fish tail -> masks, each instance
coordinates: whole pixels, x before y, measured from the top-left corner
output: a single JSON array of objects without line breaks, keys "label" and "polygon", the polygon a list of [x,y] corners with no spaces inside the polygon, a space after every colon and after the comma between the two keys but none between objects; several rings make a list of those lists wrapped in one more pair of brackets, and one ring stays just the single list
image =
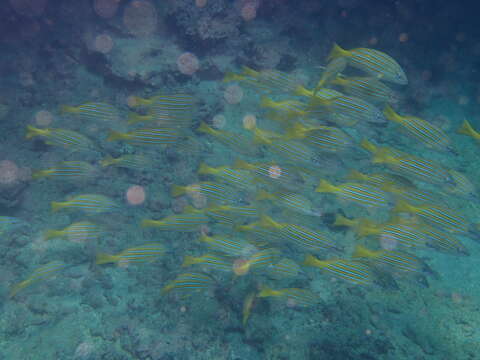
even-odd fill
[{"label": "fish tail", "polygon": [[311,97],[313,94],[313,92],[307,89],[303,86],[299,85],[299,87],[298,85],[294,91],[294,95],[301,96]]},{"label": "fish tail", "polygon": [[210,167],[206,164],[205,163],[201,163],[199,168],[197,172],[199,174],[213,174],[214,170],[214,168]]},{"label": "fish tail", "polygon": [[365,237],[371,235],[378,234],[380,231],[374,224],[366,220],[365,220],[360,223],[357,233],[359,237]]},{"label": "fish tail", "polygon": [[261,215],[260,220],[260,225],[267,228],[280,228],[280,225],[277,223],[270,217],[266,215]]},{"label": "fish tail", "polygon": [[319,184],[315,190],[315,192],[322,192],[333,193],[337,191],[339,189],[325,180],[321,179]]},{"label": "fish tail", "polygon": [[19,292],[31,284],[33,282],[29,279],[27,279],[13,286],[10,292],[9,297],[12,298]]},{"label": "fish tail", "polygon": [[327,58],[327,62],[329,62],[334,59],[341,57],[346,57],[350,56],[350,52],[341,48],[338,44],[334,43],[334,44]]},{"label": "fish tail", "polygon": [[246,66],[243,66],[242,69],[243,74],[249,76],[254,77],[258,77],[260,73]]},{"label": "fish tail", "polygon": [[257,295],[257,297],[267,297],[274,296],[280,291],[276,291],[266,286],[262,286],[261,290],[260,291]]},{"label": "fish tail", "polygon": [[181,266],[183,267],[187,267],[192,265],[195,264],[196,264],[196,259],[192,256],[186,256],[185,255],[184,260]]},{"label": "fish tail", "polygon": [[309,254],[305,256],[303,263],[303,265],[310,266],[319,266],[316,264],[320,261],[313,256]]},{"label": "fish tail", "polygon": [[128,119],[127,124],[134,124],[145,121],[146,120],[144,115],[141,115],[133,112],[128,115]]},{"label": "fish tail", "polygon": [[351,227],[355,225],[356,221],[351,219],[349,219],[341,215],[337,215],[333,224],[335,226],[344,226]]},{"label": "fish tail", "polygon": [[76,107],[67,105],[61,105],[59,109],[59,110],[61,114],[70,113],[78,113],[79,111],[80,110]]},{"label": "fish tail", "polygon": [[383,112],[385,116],[388,120],[398,122],[401,120],[401,116],[395,112],[391,106],[387,104],[385,107]]},{"label": "fish tail", "polygon": [[123,139],[127,139],[129,137],[128,134],[122,133],[117,131],[111,130],[109,136],[107,137],[107,141],[114,141]]},{"label": "fish tail", "polygon": [[234,168],[237,169],[250,170],[254,167],[252,165],[245,161],[240,159],[236,159],[234,163]]},{"label": "fish tail", "polygon": [[205,133],[212,135],[215,135],[215,130],[208,126],[205,122],[201,122],[200,126],[196,129],[200,132]]},{"label": "fish tail", "polygon": [[149,219],[145,219],[141,221],[141,227],[153,227],[158,226],[160,222],[156,220]]},{"label": "fish tail", "polygon": [[371,250],[370,250],[365,247],[361,245],[357,245],[354,250],[353,254],[352,255],[353,258],[371,258],[375,256],[375,252]]},{"label": "fish tail", "polygon": [[392,160],[388,153],[387,152],[387,151],[382,150],[380,151],[376,151],[378,152],[374,153],[374,156],[371,161],[375,164],[376,163],[384,163],[389,161],[388,159]]},{"label": "fish tail", "polygon": [[102,167],[106,167],[112,165],[115,161],[114,157],[108,156],[104,159],[100,160],[100,164]]},{"label": "fish tail", "polygon": [[361,147],[366,150],[373,154],[377,152],[378,150],[377,146],[372,143],[366,139],[363,139],[360,144]]},{"label": "fish tail", "polygon": [[260,106],[266,108],[274,108],[276,107],[276,103],[271,99],[267,97],[263,96],[261,99]]},{"label": "fish tail", "polygon": [[100,253],[96,255],[96,264],[98,265],[102,264],[111,263],[118,261],[118,256],[106,254],[104,253]]},{"label": "fish tail", "polygon": [[63,235],[63,231],[55,230],[47,230],[44,235],[43,238],[43,240],[48,240],[60,237]]},{"label": "fish tail", "polygon": [[415,212],[415,207],[414,207],[403,200],[400,200],[396,205],[393,210],[395,213],[406,212]]},{"label": "fish tail", "polygon": [[27,128],[26,138],[29,139],[37,136],[41,136],[46,135],[47,130],[36,128],[30,125],[28,125]]},{"label": "fish tail", "polygon": [[227,82],[238,81],[244,80],[244,77],[241,76],[232,72],[227,72],[224,77],[223,80],[223,82]]},{"label": "fish tail", "polygon": [[464,121],[461,126],[457,131],[457,133],[466,135],[474,137],[475,131],[472,127],[468,120],[464,120]]},{"label": "fish tail", "polygon": [[65,207],[67,205],[63,202],[51,202],[51,208],[52,212],[56,212]]},{"label": "fish tail", "polygon": [[185,186],[173,185],[171,189],[171,194],[173,197],[177,197],[182,195],[186,193],[186,189],[187,190]]},{"label": "fish tail", "polygon": [[347,179],[350,180],[356,180],[361,181],[365,179],[365,175],[360,172],[356,170],[352,170],[347,176]]},{"label": "fish tail", "polygon": [[262,200],[271,200],[275,199],[275,196],[262,189],[261,189],[256,193],[255,200],[261,201]]},{"label": "fish tail", "polygon": [[48,175],[48,171],[44,170],[40,170],[40,171],[33,172],[31,176],[32,179],[35,180],[42,178]]}]

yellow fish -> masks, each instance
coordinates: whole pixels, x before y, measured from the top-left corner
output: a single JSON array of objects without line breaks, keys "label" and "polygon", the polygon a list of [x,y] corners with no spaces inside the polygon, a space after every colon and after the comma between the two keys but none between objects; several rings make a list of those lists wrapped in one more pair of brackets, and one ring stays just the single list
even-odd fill
[{"label": "yellow fish", "polygon": [[464,121],[461,126],[457,131],[460,134],[466,135],[471,137],[477,141],[480,141],[480,133],[475,130],[467,120],[464,120]]}]

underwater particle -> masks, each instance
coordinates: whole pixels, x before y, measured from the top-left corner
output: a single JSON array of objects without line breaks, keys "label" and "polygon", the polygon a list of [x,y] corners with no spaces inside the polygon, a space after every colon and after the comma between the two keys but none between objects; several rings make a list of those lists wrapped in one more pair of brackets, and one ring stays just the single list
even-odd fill
[{"label": "underwater particle", "polygon": [[245,129],[250,130],[254,129],[256,126],[257,119],[255,115],[253,114],[246,114],[243,118],[242,120],[243,126]]},{"label": "underwater particle", "polygon": [[49,126],[52,122],[53,121],[53,117],[52,113],[46,110],[41,110],[37,112],[34,117],[35,121],[36,124],[41,127],[45,127]]},{"label": "underwater particle", "polygon": [[271,178],[276,179],[280,178],[282,174],[282,170],[280,166],[277,165],[273,165],[268,168],[268,176]]},{"label": "underwater particle", "polygon": [[241,7],[240,14],[243,19],[243,20],[248,21],[254,20],[257,14],[258,3],[255,1],[248,1]]},{"label": "underwater particle", "polygon": [[209,0],[195,0],[195,4],[198,8],[202,8],[206,6],[208,1]]},{"label": "underwater particle", "polygon": [[225,116],[221,114],[216,114],[212,119],[212,127],[216,129],[223,129],[226,124],[226,118]]},{"label": "underwater particle", "polygon": [[109,53],[112,49],[114,45],[113,40],[108,34],[100,34],[95,37],[93,46],[95,51],[105,54]]},{"label": "underwater particle", "polygon": [[42,15],[44,11],[47,4],[47,0],[9,0],[12,7],[18,14],[30,17],[36,17]]},{"label": "underwater particle", "polygon": [[27,71],[23,71],[19,73],[19,83],[24,87],[30,87],[34,85],[35,84],[35,80],[32,73]]},{"label": "underwater particle", "polygon": [[378,38],[376,37],[372,37],[368,40],[368,44],[371,45],[376,45],[378,42]]},{"label": "underwater particle", "polygon": [[391,236],[387,233],[383,234],[381,234],[379,238],[380,245],[383,250],[395,250],[397,247],[398,243],[396,239]]},{"label": "underwater particle", "polygon": [[409,39],[409,35],[406,33],[401,33],[398,38],[400,42],[402,42],[403,43],[408,41]]},{"label": "underwater particle", "polygon": [[129,33],[135,36],[140,37],[151,35],[155,30],[157,26],[157,13],[155,5],[151,2],[147,0],[133,0],[125,8],[123,16],[123,22]]},{"label": "underwater particle", "polygon": [[243,96],[243,91],[242,89],[239,85],[233,84],[228,86],[227,87],[224,92],[224,98],[228,104],[237,104],[242,100]]},{"label": "underwater particle", "polygon": [[146,195],[145,191],[143,187],[138,185],[133,185],[127,190],[126,195],[127,202],[131,205],[135,205],[133,206],[139,205],[145,202],[146,196]]},{"label": "underwater particle", "polygon": [[115,16],[116,12],[117,12],[120,1],[121,0],[94,0],[94,10],[98,16],[103,17],[101,18],[109,19]]},{"label": "underwater particle", "polygon": [[466,96],[462,95],[458,97],[458,104],[462,106],[468,105],[470,101],[470,99]]},{"label": "underwater particle", "polygon": [[9,160],[4,160],[0,161],[0,184],[7,185],[9,185],[17,182],[20,178],[20,174],[21,172],[18,166],[13,162]]},{"label": "underwater particle", "polygon": [[180,72],[185,75],[193,75],[200,68],[200,64],[198,59],[197,56],[190,52],[185,52],[177,58],[177,67]]}]

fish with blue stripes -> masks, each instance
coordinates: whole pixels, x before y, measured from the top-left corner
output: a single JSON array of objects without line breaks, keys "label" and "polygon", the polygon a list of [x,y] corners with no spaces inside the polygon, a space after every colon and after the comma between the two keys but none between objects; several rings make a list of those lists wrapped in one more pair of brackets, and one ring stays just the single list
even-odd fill
[{"label": "fish with blue stripes", "polygon": [[169,127],[159,127],[155,128],[138,129],[128,132],[124,133],[112,130],[108,136],[107,141],[123,141],[137,145],[167,145],[172,144],[178,141],[179,136],[179,132],[175,128]]},{"label": "fish with blue stripes", "polygon": [[100,165],[103,167],[115,167],[131,169],[136,170],[141,170],[139,171],[146,170],[153,165],[151,159],[146,156],[139,154],[128,154],[115,158],[108,156],[100,161]]},{"label": "fish with blue stripes", "polygon": [[352,258],[362,261],[365,260],[367,263],[372,264],[386,270],[405,272],[420,272],[423,266],[422,261],[415,256],[404,252],[392,250],[372,250],[360,245],[356,245]]},{"label": "fish with blue stripes", "polygon": [[139,263],[152,262],[156,260],[165,254],[165,248],[162,244],[156,243],[151,244],[147,244],[140,246],[127,249],[115,255],[113,255],[102,253],[97,254],[96,259],[96,264],[118,263],[120,265],[128,265],[132,263]]},{"label": "fish with blue stripes", "polygon": [[401,213],[402,212],[414,214],[418,216],[423,220],[433,226],[437,226],[453,233],[469,233],[472,229],[472,224],[453,210],[445,207],[432,204],[426,204],[415,206],[410,204],[405,201],[399,201],[393,210],[397,213]]},{"label": "fish with blue stripes", "polygon": [[257,295],[257,297],[262,298],[272,297],[276,298],[280,298],[286,300],[288,306],[293,307],[308,307],[318,305],[320,301],[320,297],[316,294],[309,290],[298,288],[285,288],[277,290],[272,289],[267,287],[263,287]]},{"label": "fish with blue stripes", "polygon": [[386,81],[401,85],[406,85],[408,81],[404,71],[398,63],[390,56],[380,51],[369,48],[357,48],[350,50],[343,49],[335,43],[327,59],[327,62],[337,58],[346,58],[349,65],[363,71],[377,79]]},{"label": "fish with blue stripes", "polygon": [[210,270],[226,272],[233,272],[233,264],[232,260],[219,256],[211,254],[206,254],[197,257],[193,256],[185,256],[181,267],[189,267],[194,265],[198,265],[204,270]]},{"label": "fish with blue stripes", "polygon": [[46,280],[55,276],[60,272],[66,268],[66,266],[63,262],[59,261],[52,261],[34,270],[29,277],[19,283],[16,284],[11,288],[9,296],[12,298],[16,296],[19,292],[32,285],[41,281]]},{"label": "fish with blue stripes", "polygon": [[249,138],[242,134],[232,132],[224,130],[220,130],[214,129],[202,121],[197,129],[198,132],[207,134],[213,137],[218,141],[231,150],[248,156],[253,156],[257,155],[258,151],[257,146],[253,143],[253,139]]},{"label": "fish with blue stripes", "polygon": [[400,125],[407,133],[421,142],[430,148],[440,151],[448,151],[456,155],[456,152],[452,146],[450,138],[444,133],[444,131],[432,124],[422,119],[415,116],[405,115],[400,115],[394,111],[391,106],[387,105],[384,110],[384,113],[387,119]]},{"label": "fish with blue stripes", "polygon": [[200,183],[191,184],[186,186],[174,185],[171,188],[171,194],[174,198],[185,194],[193,198],[200,196],[205,196],[209,200],[215,202],[221,203],[225,203],[233,201],[236,197],[229,187],[222,184],[211,182],[198,182]]},{"label": "fish with blue stripes", "polygon": [[315,96],[319,89],[327,85],[328,85],[344,71],[348,63],[345,57],[340,57],[330,60],[323,70],[321,77],[314,89],[313,93]]},{"label": "fish with blue stripes", "polygon": [[105,233],[105,231],[102,226],[88,221],[82,221],[73,223],[66,227],[62,229],[56,230],[47,230],[44,235],[44,240],[48,240],[57,238],[62,239],[66,239],[74,242],[87,241],[91,241],[96,240]]},{"label": "fish with blue stripes", "polygon": [[159,230],[166,231],[193,232],[199,231],[202,225],[205,225],[209,223],[209,219],[202,211],[189,208],[184,213],[180,214],[176,214],[170,215],[159,220],[147,219],[142,220],[141,227],[153,227]]},{"label": "fish with blue stripes", "polygon": [[330,82],[331,84],[340,86],[347,94],[364,100],[373,104],[386,104],[384,103],[394,104],[398,103],[399,97],[397,93],[375,77],[349,77],[339,76]]},{"label": "fish with blue stripes", "polygon": [[275,204],[295,213],[312,216],[320,217],[321,215],[320,211],[316,208],[314,206],[310,200],[303,195],[287,191],[285,191],[274,193],[270,193],[264,190],[260,189],[256,195],[255,200],[260,201],[268,200]]},{"label": "fish with blue stripes", "polygon": [[387,193],[370,185],[358,183],[345,183],[336,186],[322,179],[315,190],[316,192],[325,193],[332,193],[346,200],[355,202],[362,206],[375,207],[388,207],[392,205],[391,199]]},{"label": "fish with blue stripes", "polygon": [[238,257],[247,257],[256,252],[257,248],[246,240],[235,237],[235,238],[227,236],[210,236],[202,235],[199,240],[204,243],[205,243],[214,251],[222,253],[229,256]]},{"label": "fish with blue stripes", "polygon": [[210,276],[203,273],[198,273],[192,272],[190,273],[184,273],[180,274],[173,280],[163,287],[161,291],[162,295],[166,294],[173,290],[179,292],[183,298],[193,295],[195,293],[204,291],[209,290],[213,288],[215,284],[215,280]]},{"label": "fish with blue stripes", "polygon": [[88,214],[97,214],[104,213],[115,212],[120,210],[120,206],[116,202],[109,198],[103,195],[95,194],[83,194],[75,196],[69,200],[62,202],[51,202],[51,208],[53,212],[56,212],[63,209],[68,209],[79,210],[83,211]]},{"label": "fish with blue stripes", "polygon": [[88,151],[97,151],[92,141],[84,135],[71,130],[56,128],[48,128],[42,129],[27,125],[27,131],[26,138],[29,139],[36,137],[44,138],[45,143],[49,145],[62,147],[73,152]]},{"label": "fish with blue stripes", "polygon": [[78,180],[85,179],[93,177],[96,173],[95,167],[89,163],[84,161],[65,161],[59,163],[52,167],[47,169],[36,171],[32,174],[32,179],[53,178],[63,180]]},{"label": "fish with blue stripes", "polygon": [[295,139],[300,140],[320,151],[334,152],[335,153],[342,152],[352,148],[353,144],[351,137],[339,128],[327,126],[320,126],[308,127],[296,122],[291,128],[287,130],[286,137],[288,139]]},{"label": "fish with blue stripes", "polygon": [[241,189],[250,190],[254,188],[253,179],[248,171],[235,169],[226,166],[222,166],[214,168],[202,162],[198,170],[198,174],[205,175],[212,175],[220,180],[233,186]]},{"label": "fish with blue stripes", "polygon": [[99,102],[89,102],[76,106],[62,105],[60,108],[60,114],[71,114],[79,116],[81,119],[90,120],[98,120],[108,122],[118,122],[120,118],[120,114],[118,110],[112,105],[107,103]]},{"label": "fish with blue stripes", "polygon": [[305,266],[316,267],[320,269],[325,273],[337,278],[343,279],[352,284],[369,285],[373,283],[373,277],[372,272],[369,266],[360,262],[353,260],[338,259],[320,260],[311,255],[307,255],[305,258],[303,263]]},{"label": "fish with blue stripes", "polygon": [[269,266],[267,270],[267,274],[270,278],[278,280],[295,278],[299,276],[302,272],[301,268],[294,260],[287,258],[281,258],[279,261]]},{"label": "fish with blue stripes", "polygon": [[20,228],[25,227],[29,225],[27,222],[22,219],[16,217],[8,216],[0,216],[0,235],[2,235],[11,232]]}]

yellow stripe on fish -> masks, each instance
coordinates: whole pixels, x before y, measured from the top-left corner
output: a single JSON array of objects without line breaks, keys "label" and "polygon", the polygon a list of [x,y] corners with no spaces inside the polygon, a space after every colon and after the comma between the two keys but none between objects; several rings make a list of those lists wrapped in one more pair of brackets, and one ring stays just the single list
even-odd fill
[{"label": "yellow stripe on fish", "polygon": [[369,266],[353,260],[336,259],[326,260],[320,260],[311,255],[306,255],[303,265],[320,268],[324,272],[334,277],[343,279],[350,283],[355,284],[368,285],[373,282],[372,274]]},{"label": "yellow stripe on fish", "polygon": [[450,209],[431,204],[427,204],[414,206],[404,201],[399,201],[394,209],[395,212],[401,212],[412,213],[417,215],[428,223],[434,226],[438,226],[448,231],[456,233],[468,233],[471,229],[471,224],[459,214]]},{"label": "yellow stripe on fish", "polygon": [[387,207],[391,205],[390,199],[387,193],[379,189],[369,185],[356,183],[346,183],[336,186],[330,183],[325,180],[321,180],[315,191],[317,192],[332,193],[341,197],[347,200],[352,201],[364,206],[377,207]]},{"label": "yellow stripe on fish", "polygon": [[287,288],[276,290],[267,287],[263,287],[257,295],[257,297],[261,298],[270,297],[276,297],[284,299],[287,301],[288,306],[292,307],[296,306],[303,307],[308,307],[317,305],[320,301],[320,297],[314,293],[309,290],[297,288]]},{"label": "yellow stripe on fish", "polygon": [[116,255],[112,255],[101,253],[97,254],[96,259],[96,264],[118,263],[120,264],[127,265],[131,263],[135,263],[152,262],[159,258],[165,253],[165,247],[161,244],[153,243],[127,249]]},{"label": "yellow stripe on fish", "polygon": [[387,105],[384,110],[384,113],[387,119],[401,125],[405,129],[407,133],[423,143],[430,148],[441,151],[448,151],[454,153],[456,151],[452,148],[450,139],[441,129],[420,118],[413,116],[402,116],[395,112],[391,106]]},{"label": "yellow stripe on fish", "polygon": [[91,102],[75,106],[62,105],[59,111],[63,114],[67,113],[77,115],[83,119],[92,120],[96,120],[114,122],[118,121],[120,117],[119,111],[112,105],[106,103],[98,102]]},{"label": "yellow stripe on fish", "polygon": [[96,151],[92,141],[83,135],[77,132],[70,130],[54,128],[48,128],[42,129],[38,128],[28,125],[27,130],[26,138],[30,139],[38,136],[45,139],[45,143],[49,145],[58,146],[68,149],[72,151]]},{"label": "yellow stripe on fish", "polygon": [[11,288],[9,296],[12,298],[20,292],[29,286],[34,284],[40,281],[48,279],[53,277],[63,270],[66,266],[63,262],[57,261],[52,261],[34,270],[29,277],[19,283],[16,284]]},{"label": "yellow stripe on fish", "polygon": [[358,48],[350,50],[345,50],[336,44],[335,43],[327,59],[330,61],[337,58],[342,57],[346,58],[351,66],[361,70],[379,79],[402,85],[406,85],[408,81],[404,71],[398,63],[390,56],[380,51],[368,48]]},{"label": "yellow stripe on fish", "polygon": [[387,103],[394,104],[399,101],[398,95],[384,83],[373,77],[344,77],[340,76],[331,81],[331,84],[341,86],[346,93],[350,95],[364,100],[373,104],[383,104]]}]

